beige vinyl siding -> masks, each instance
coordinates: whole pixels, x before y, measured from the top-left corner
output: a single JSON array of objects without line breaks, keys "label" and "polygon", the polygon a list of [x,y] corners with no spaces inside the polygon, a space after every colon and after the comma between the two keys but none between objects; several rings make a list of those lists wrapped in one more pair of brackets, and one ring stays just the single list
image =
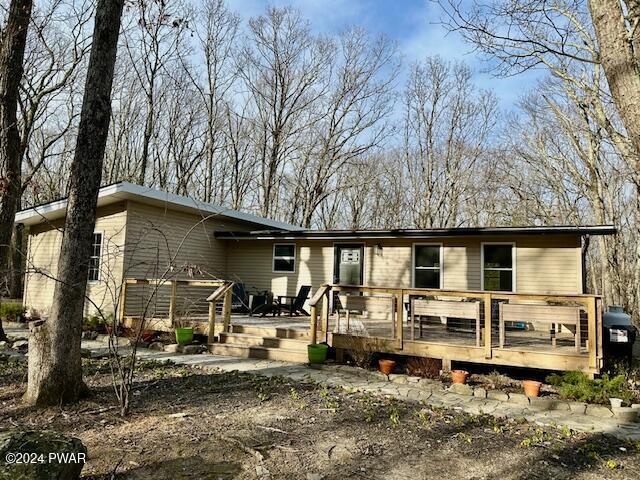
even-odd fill
[{"label": "beige vinyl siding", "polygon": [[[580,240],[579,236],[531,236],[515,237],[450,237],[415,241],[411,239],[393,239],[369,240],[365,241],[364,273],[365,285],[407,288],[412,287],[412,244],[417,243],[443,244],[443,288],[450,290],[481,290],[481,243],[486,242],[516,242],[516,291],[520,293],[581,293],[581,263]],[[228,278],[244,282],[248,289],[269,290],[277,294],[293,295],[301,285],[310,284],[315,289],[324,283],[331,283],[333,278],[333,242],[310,240],[296,240],[296,271],[291,273],[272,273],[273,243],[292,243],[267,240],[248,240],[234,241],[228,240]]]},{"label": "beige vinyl siding", "polygon": [[[294,295],[302,285],[312,285],[314,289],[321,284],[331,282],[333,269],[333,245],[329,242],[312,241],[304,242],[299,241],[295,242],[287,241],[278,242],[249,240],[228,240],[227,245],[227,264],[228,278],[245,284],[248,291],[270,290],[277,295]],[[296,263],[294,272],[273,272],[273,243],[296,243]]]},{"label": "beige vinyl siding", "polygon": [[532,236],[518,241],[516,247],[517,291],[523,293],[582,293],[582,278],[581,245],[580,238],[574,236],[545,238],[540,236],[536,237]]},{"label": "beige vinyl siding", "polygon": [[[125,266],[125,278],[204,279],[225,279],[227,275],[227,250],[225,242],[214,238],[215,231],[240,231],[252,229],[250,224],[221,217],[207,217],[184,211],[153,206],[131,201],[128,204],[127,242]],[[168,313],[170,292],[169,286],[158,288],[150,286],[130,286],[127,295],[126,314],[140,314],[144,310],[148,316],[163,316]],[[178,299],[177,310],[179,315],[188,313],[203,314],[207,312],[208,306],[204,299],[213,292],[210,287],[179,287],[177,294]]]},{"label": "beige vinyl siding", "polygon": [[[114,313],[114,299],[117,299],[117,290],[121,281],[123,269],[123,255],[126,233],[126,221],[127,213],[123,202],[98,209],[95,231],[103,234],[103,240],[100,265],[100,280],[87,283],[87,294],[95,304],[86,301],[85,314],[94,313],[97,305],[105,314]],[[54,293],[62,237],[63,219],[54,222],[31,227],[29,236],[27,273],[25,277],[24,300],[25,305],[46,314],[50,311]]]}]

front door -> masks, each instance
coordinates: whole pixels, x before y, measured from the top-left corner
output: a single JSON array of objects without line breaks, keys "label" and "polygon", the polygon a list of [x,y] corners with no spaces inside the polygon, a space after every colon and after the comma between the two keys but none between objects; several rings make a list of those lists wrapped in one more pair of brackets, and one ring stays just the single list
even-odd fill
[{"label": "front door", "polygon": [[363,272],[364,246],[361,244],[336,244],[334,247],[334,283],[342,285],[363,285]]}]

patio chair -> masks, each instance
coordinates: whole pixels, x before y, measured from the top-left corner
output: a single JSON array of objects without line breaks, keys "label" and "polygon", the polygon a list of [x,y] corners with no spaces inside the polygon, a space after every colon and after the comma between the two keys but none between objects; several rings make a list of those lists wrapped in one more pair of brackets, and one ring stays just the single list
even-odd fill
[{"label": "patio chair", "polygon": [[244,283],[234,283],[232,293],[232,302],[231,311],[235,313],[244,313],[249,311],[248,302],[248,297]]},{"label": "patio chair", "polygon": [[301,286],[296,296],[280,295],[278,296],[276,301],[262,307],[260,311],[263,317],[270,313],[275,316],[276,314],[280,316],[283,310],[288,311],[290,316],[296,315],[297,316],[301,314],[308,316],[309,314],[304,309],[304,304],[308,298],[312,287],[307,285]]}]

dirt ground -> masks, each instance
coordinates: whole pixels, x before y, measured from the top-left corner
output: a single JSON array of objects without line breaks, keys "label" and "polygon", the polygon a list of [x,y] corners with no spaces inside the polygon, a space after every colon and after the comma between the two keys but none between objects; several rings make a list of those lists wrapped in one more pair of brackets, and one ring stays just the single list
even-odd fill
[{"label": "dirt ground", "polygon": [[88,459],[82,478],[173,479],[286,479],[438,479],[640,479],[640,443],[622,442],[611,437],[587,435],[560,429],[544,429],[522,422],[505,422],[486,417],[395,401],[276,378],[268,379],[244,373],[205,374],[197,369],[151,362],[141,363],[135,387],[131,414],[123,418],[118,413],[106,361],[86,360],[84,377],[95,394],[77,405],[39,410],[21,405],[20,397],[25,388],[26,366],[0,363],[0,429],[15,428],[48,429],[79,437],[88,448]]}]

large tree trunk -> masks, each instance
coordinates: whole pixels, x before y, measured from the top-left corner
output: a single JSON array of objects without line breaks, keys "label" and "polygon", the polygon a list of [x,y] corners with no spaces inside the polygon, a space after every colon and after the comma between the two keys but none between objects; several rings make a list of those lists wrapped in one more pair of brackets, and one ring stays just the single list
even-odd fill
[{"label": "large tree trunk", "polygon": [[97,4],[92,46],[86,81],[75,153],[70,172],[70,188],[55,290],[50,316],[48,320],[32,327],[29,346],[28,383],[25,401],[38,405],[53,405],[77,400],[86,388],[82,380],[81,358],[80,351],[82,322],[90,252],[94,227],[97,197],[101,179],[102,167],[111,111],[111,92],[118,37],[124,0],[99,0]]},{"label": "large tree trunk", "polygon": [[[613,100],[635,152],[634,164],[630,165],[634,174],[633,178],[636,186],[636,195],[640,197],[640,28],[637,24],[640,20],[640,11],[636,2],[625,2],[627,13],[627,22],[625,22],[625,14],[620,0],[589,0],[589,7],[600,49],[600,60],[603,66]],[[640,282],[640,242],[637,242],[635,269],[634,275],[636,282]],[[636,295],[636,304],[633,312],[640,312],[640,295]],[[640,218],[640,199],[636,201],[636,218]],[[640,239],[640,225],[636,225],[637,234]]]},{"label": "large tree trunk", "polygon": [[2,33],[2,43],[0,49],[0,272],[4,277],[8,271],[10,246],[14,220],[21,192],[21,168],[20,137],[17,122],[17,106],[19,95],[19,86],[23,73],[23,63],[27,33],[32,7],[32,0],[12,0],[5,30]]},{"label": "large tree trunk", "polygon": [[[32,7],[32,0],[11,0],[6,27],[2,34],[2,42],[0,48],[0,282],[0,295],[3,294],[10,275],[9,265],[11,240],[15,216],[21,194],[21,169],[20,138],[17,122],[17,106],[19,95],[19,86],[23,73],[23,63],[27,33]],[[0,321],[0,341],[7,339]]]}]

